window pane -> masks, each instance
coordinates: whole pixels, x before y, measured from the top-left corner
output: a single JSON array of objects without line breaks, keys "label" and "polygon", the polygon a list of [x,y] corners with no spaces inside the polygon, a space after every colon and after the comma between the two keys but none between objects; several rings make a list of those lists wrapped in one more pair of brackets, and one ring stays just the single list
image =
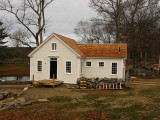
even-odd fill
[{"label": "window pane", "polygon": [[38,61],[37,64],[37,71],[42,71],[42,61]]},{"label": "window pane", "polygon": [[50,58],[50,61],[57,61],[57,58]]},{"label": "window pane", "polygon": [[71,73],[71,61],[66,61],[66,73]]},{"label": "window pane", "polygon": [[112,74],[117,74],[117,63],[112,63]]},{"label": "window pane", "polygon": [[104,66],[104,62],[99,62],[99,67],[103,67]]},{"label": "window pane", "polygon": [[52,43],[52,50],[56,50],[57,48],[57,44],[56,43]]},{"label": "window pane", "polygon": [[91,66],[91,62],[86,62],[86,66]]}]

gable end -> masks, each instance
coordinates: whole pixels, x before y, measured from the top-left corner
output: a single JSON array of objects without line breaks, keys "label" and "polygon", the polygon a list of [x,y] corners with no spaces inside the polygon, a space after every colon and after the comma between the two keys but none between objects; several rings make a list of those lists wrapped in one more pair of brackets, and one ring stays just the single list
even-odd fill
[{"label": "gable end", "polygon": [[62,40],[58,37],[54,34],[56,33],[53,33],[48,37],[38,46],[32,51],[28,54],[28,57],[32,57],[33,54],[40,48],[49,40],[53,37],[55,37],[57,39],[67,47],[78,56],[80,57],[81,56],[68,45]]}]

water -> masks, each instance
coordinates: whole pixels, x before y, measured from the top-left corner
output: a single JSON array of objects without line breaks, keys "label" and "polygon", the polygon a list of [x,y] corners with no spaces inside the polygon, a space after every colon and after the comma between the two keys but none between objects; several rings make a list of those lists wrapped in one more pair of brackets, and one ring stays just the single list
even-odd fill
[{"label": "water", "polygon": [[30,77],[28,76],[4,76],[6,77],[1,77],[2,81],[11,81],[16,80],[24,82],[29,81],[30,81]]}]

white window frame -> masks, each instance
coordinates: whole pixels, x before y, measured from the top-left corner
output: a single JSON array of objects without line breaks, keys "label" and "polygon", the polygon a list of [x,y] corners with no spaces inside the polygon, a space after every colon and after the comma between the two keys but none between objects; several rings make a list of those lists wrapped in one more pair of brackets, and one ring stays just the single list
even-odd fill
[{"label": "white window frame", "polygon": [[[57,51],[57,43],[56,42],[52,42],[54,43],[51,43],[51,51]],[[56,49],[53,49],[53,44],[55,44],[56,45]],[[54,48],[55,48],[55,47],[54,46]]]},{"label": "white window frame", "polygon": [[[92,61],[86,61],[85,63],[85,67],[92,67]],[[91,62],[91,66],[87,66],[87,64],[86,66],[87,62]]]},{"label": "white window frame", "polygon": [[[111,75],[117,75],[118,74],[118,63],[116,62],[112,62],[111,67]],[[117,64],[117,66],[116,71],[117,69],[116,74],[113,74],[112,70],[113,72],[113,68],[112,64],[115,63]]]},{"label": "white window frame", "polygon": [[[72,61],[70,60],[66,60],[65,63],[65,74],[72,74]],[[68,73],[67,70],[66,62],[67,64],[67,62],[71,62],[71,68],[70,66],[71,72]]]},{"label": "white window frame", "polygon": [[[105,62],[103,61],[98,61],[98,67],[102,68],[105,67]],[[100,63],[103,62],[104,64],[104,66],[99,66],[99,62]]]},{"label": "white window frame", "polygon": [[[43,64],[42,60],[37,60],[37,72],[41,72],[42,72],[42,68]],[[39,66],[38,62],[41,62],[41,66]],[[41,67],[41,70],[39,71],[39,67]]]}]

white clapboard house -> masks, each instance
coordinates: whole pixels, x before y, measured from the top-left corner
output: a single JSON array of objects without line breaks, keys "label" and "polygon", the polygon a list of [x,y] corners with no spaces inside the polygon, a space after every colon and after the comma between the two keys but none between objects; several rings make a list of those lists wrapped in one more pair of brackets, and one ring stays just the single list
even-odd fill
[{"label": "white clapboard house", "polygon": [[105,78],[103,77],[112,78],[120,78],[124,80],[125,80],[125,65],[127,57],[127,44],[123,43],[101,44],[85,44],[79,43],[74,40],[60,35],[55,33],[53,33],[42,43],[37,47],[28,55],[30,58],[30,80],[33,80],[32,76],[34,75],[34,79],[35,81],[42,80],[48,80],[53,78],[53,74],[54,74],[56,79],[61,80],[65,83],[76,83],[77,79],[77,78],[84,77],[90,78],[94,77]]}]

